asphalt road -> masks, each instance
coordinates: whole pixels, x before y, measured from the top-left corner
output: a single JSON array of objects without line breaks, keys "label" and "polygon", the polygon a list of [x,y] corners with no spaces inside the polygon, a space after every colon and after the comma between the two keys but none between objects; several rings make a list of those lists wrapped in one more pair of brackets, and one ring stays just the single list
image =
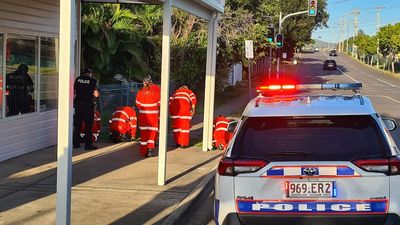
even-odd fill
[{"label": "asphalt road", "polygon": [[[336,57],[329,57],[326,52],[303,54],[301,63],[298,67],[295,75],[300,82],[305,83],[344,83],[359,82],[363,84],[363,88],[361,94],[370,98],[376,110],[383,116],[392,118],[397,120],[400,126],[400,79],[392,77],[377,70],[364,65],[346,55],[341,54]],[[191,206],[188,210],[176,224],[207,225],[214,225],[213,218],[213,183],[210,183],[204,190],[199,197]],[[329,71],[323,70],[323,59],[331,58],[337,61],[338,69]],[[395,131],[392,134],[398,146],[400,147],[400,127]]]}]

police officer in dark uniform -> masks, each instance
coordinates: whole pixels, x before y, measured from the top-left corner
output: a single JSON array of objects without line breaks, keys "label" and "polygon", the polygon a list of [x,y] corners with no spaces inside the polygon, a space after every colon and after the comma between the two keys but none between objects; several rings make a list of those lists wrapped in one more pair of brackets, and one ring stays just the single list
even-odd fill
[{"label": "police officer in dark uniform", "polygon": [[6,89],[9,93],[6,98],[7,102],[8,110],[7,116],[11,116],[31,112],[33,112],[33,101],[32,97],[30,93],[34,91],[33,85],[34,86],[33,82],[28,73],[29,67],[24,64],[20,64],[15,72],[6,75]]},{"label": "police officer in dark uniform", "polygon": [[89,69],[85,69],[82,75],[76,78],[74,85],[75,96],[74,101],[75,114],[74,117],[74,129],[73,142],[74,148],[80,148],[80,130],[84,121],[85,125],[85,134],[84,138],[85,146],[85,150],[94,150],[98,148],[92,144],[92,129],[94,118],[94,97],[98,97],[99,93],[97,87],[97,80],[92,77],[92,71]]}]

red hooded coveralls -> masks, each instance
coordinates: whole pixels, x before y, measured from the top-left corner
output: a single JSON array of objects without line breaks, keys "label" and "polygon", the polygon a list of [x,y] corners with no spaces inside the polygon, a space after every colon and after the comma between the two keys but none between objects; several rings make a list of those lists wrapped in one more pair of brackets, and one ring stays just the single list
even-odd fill
[{"label": "red hooded coveralls", "polygon": [[154,89],[147,87],[143,87],[138,93],[136,99],[136,106],[139,111],[138,121],[139,125],[141,141],[140,139],[140,153],[143,157],[148,153],[149,149],[155,149],[155,142],[158,130],[159,117],[160,97],[160,92]]},{"label": "red hooded coveralls", "polygon": [[215,148],[221,148],[225,150],[227,146],[230,139],[230,135],[228,131],[229,120],[226,117],[222,116],[218,116],[214,121],[213,141],[213,144]]},{"label": "red hooded coveralls", "polygon": [[136,134],[137,126],[137,119],[135,110],[132,107],[128,106],[123,106],[116,108],[116,109],[113,113],[112,117],[109,122],[109,129],[110,133],[115,132],[119,133],[121,138],[124,134],[128,134],[131,138],[135,138]]},{"label": "red hooded coveralls", "polygon": [[170,97],[169,108],[170,112],[170,116],[172,119],[172,125],[174,137],[176,144],[185,147],[189,146],[189,140],[190,124],[192,117],[192,111],[195,108],[197,101],[195,94],[191,90],[187,89],[180,88],[175,91],[174,95]]},{"label": "red hooded coveralls", "polygon": [[[99,111],[95,111],[94,114],[94,121],[92,127],[92,141],[93,143],[97,141],[99,135],[101,130],[101,116]],[[83,121],[83,123],[80,131],[80,135],[82,138],[82,140],[84,140],[85,132],[85,125]]]}]

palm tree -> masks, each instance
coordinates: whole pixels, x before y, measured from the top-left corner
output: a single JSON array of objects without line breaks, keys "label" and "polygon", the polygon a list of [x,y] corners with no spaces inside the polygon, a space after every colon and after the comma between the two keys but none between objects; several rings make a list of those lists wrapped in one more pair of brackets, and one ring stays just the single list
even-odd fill
[{"label": "palm tree", "polygon": [[122,8],[119,4],[84,3],[82,9],[82,65],[86,67],[91,67],[99,75],[99,79],[104,83],[110,80],[113,75],[117,73],[125,74],[130,73],[131,75],[141,77],[135,74],[144,74],[148,69],[146,58],[143,53],[142,42],[145,38],[141,33],[137,24],[138,16],[130,10],[126,8]]}]

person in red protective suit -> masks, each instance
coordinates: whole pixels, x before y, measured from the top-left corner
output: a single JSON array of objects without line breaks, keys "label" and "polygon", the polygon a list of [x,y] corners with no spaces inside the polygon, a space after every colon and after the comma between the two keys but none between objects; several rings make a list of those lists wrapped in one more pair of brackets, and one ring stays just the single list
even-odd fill
[{"label": "person in red protective suit", "polygon": [[213,131],[213,146],[216,150],[217,149],[225,150],[231,137],[231,135],[228,131],[229,121],[224,115],[220,115],[214,120]]},{"label": "person in red protective suit", "polygon": [[[93,143],[97,141],[101,130],[101,116],[99,112],[100,111],[95,111],[94,114],[94,121],[92,127],[92,141]],[[80,132],[81,139],[81,143],[83,143],[85,139],[84,140],[85,134],[85,123],[83,122]]]},{"label": "person in red protective suit", "polygon": [[195,110],[195,108],[197,101],[196,96],[185,84],[175,91],[175,92],[170,98],[169,104],[170,116],[172,119],[172,126],[174,135],[174,139],[177,147],[185,148],[189,146],[190,136],[189,132],[191,127],[190,123]]},{"label": "person in red protective suit", "polygon": [[135,111],[132,107],[128,106],[123,106],[116,108],[116,109],[113,113],[112,117],[109,121],[109,126],[110,140],[117,142],[122,141],[132,141],[135,137],[136,136],[137,124],[136,112]]},{"label": "person in red protective suit", "polygon": [[139,111],[138,120],[139,127],[140,133],[140,154],[145,157],[149,157],[154,156],[155,152],[155,143],[158,130],[159,120],[160,94],[161,93],[151,87],[151,77],[146,77],[143,81],[143,87],[138,93],[136,99],[136,106]]}]

